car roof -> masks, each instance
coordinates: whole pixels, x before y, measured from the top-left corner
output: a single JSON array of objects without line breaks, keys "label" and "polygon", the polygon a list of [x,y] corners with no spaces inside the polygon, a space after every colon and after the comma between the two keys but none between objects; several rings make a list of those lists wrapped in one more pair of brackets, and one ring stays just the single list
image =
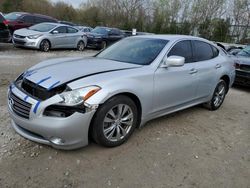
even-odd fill
[{"label": "car roof", "polygon": [[200,40],[205,41],[211,43],[211,41],[206,40],[206,39],[198,37],[186,35],[171,35],[165,34],[167,35],[159,34],[150,34],[148,35],[142,35],[132,36],[134,37],[141,38],[145,38],[160,39],[172,41],[183,40],[183,39],[186,40],[184,39],[189,40]]},{"label": "car roof", "polygon": [[38,24],[47,24],[56,25],[56,27],[61,26],[71,27],[76,29],[78,30],[80,30],[75,27],[76,26],[72,26],[65,24],[59,23],[49,22],[43,22]]},{"label": "car roof", "polygon": [[10,12],[9,15],[11,13],[16,14],[20,14],[20,16],[25,15],[30,15],[37,16],[45,18],[48,18],[56,21],[56,19],[52,17],[46,15],[34,13],[24,12]]}]

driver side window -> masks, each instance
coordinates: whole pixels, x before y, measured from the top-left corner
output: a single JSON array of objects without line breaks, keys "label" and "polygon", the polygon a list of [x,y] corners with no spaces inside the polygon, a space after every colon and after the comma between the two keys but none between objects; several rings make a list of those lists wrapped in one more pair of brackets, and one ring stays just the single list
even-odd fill
[{"label": "driver side window", "polygon": [[185,58],[185,63],[189,63],[193,62],[193,57],[192,50],[191,41],[187,40],[183,41],[181,41],[174,45],[168,54],[168,58],[170,56],[180,56]]}]

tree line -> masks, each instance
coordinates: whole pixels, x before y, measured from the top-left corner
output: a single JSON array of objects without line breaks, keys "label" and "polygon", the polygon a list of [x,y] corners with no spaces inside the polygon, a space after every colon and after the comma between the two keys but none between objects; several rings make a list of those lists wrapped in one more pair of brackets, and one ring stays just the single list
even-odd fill
[{"label": "tree line", "polygon": [[250,0],[89,0],[76,8],[61,1],[52,4],[49,0],[1,0],[0,5],[0,11],[6,13],[14,11],[24,11],[49,15],[60,20],[69,21],[84,25],[95,26],[100,25],[112,27],[118,27],[122,29],[129,30],[136,28],[140,31],[155,33],[159,33],[197,35],[211,40],[225,42],[233,42],[246,43],[250,36]]}]

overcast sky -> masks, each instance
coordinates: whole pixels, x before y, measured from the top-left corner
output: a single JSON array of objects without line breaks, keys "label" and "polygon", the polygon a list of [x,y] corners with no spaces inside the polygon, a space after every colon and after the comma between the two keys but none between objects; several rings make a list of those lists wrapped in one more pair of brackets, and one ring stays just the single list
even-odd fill
[{"label": "overcast sky", "polygon": [[65,3],[71,4],[76,8],[80,7],[79,6],[82,2],[86,2],[88,0],[51,0],[52,2],[56,2],[60,1],[67,2]]}]

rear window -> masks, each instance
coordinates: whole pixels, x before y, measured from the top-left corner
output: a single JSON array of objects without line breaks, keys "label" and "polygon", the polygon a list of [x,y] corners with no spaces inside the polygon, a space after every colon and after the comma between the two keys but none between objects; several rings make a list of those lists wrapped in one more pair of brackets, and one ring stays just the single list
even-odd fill
[{"label": "rear window", "polygon": [[10,13],[6,15],[5,16],[6,21],[7,20],[11,20],[12,21],[17,20],[21,15],[22,17],[22,14],[16,13]]},{"label": "rear window", "polygon": [[214,58],[214,53],[211,47],[211,45],[205,42],[199,41],[193,41],[194,47],[194,58],[196,62],[199,61],[204,61],[209,60],[213,58]]},{"label": "rear window", "polygon": [[41,17],[35,16],[35,22],[37,23],[50,22],[55,23],[56,21],[52,19],[48,18]]},{"label": "rear window", "polygon": [[68,33],[77,33],[78,31],[78,30],[71,27],[67,27]]}]

